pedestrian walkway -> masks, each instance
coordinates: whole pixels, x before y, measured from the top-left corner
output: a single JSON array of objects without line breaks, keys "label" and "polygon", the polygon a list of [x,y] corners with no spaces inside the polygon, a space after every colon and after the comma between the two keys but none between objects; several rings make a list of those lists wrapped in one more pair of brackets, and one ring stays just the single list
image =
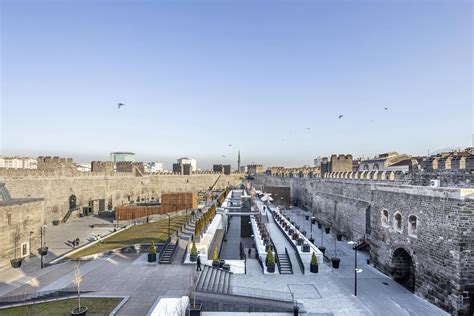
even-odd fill
[{"label": "pedestrian walkway", "polygon": [[220,257],[225,260],[240,260],[240,243],[241,239],[240,235],[241,221],[241,216],[233,216],[229,218],[229,226],[222,249]]},{"label": "pedestrian walkway", "polygon": [[271,238],[279,254],[285,254],[285,248],[288,250],[289,258],[292,264],[293,274],[302,274],[302,272],[298,262],[297,255],[289,242],[278,227],[274,220],[273,216],[269,212],[267,215],[268,221],[267,228]]}]

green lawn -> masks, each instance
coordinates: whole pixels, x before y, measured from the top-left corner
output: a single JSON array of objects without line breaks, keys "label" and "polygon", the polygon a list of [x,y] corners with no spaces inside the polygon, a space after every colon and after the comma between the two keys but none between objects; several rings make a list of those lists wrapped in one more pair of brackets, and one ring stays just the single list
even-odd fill
[{"label": "green lawn", "polygon": [[[67,299],[63,300],[21,306],[4,309],[0,309],[0,315],[24,316],[27,315],[42,316],[71,315],[72,308],[77,307],[77,299]],[[87,316],[109,315],[112,310],[122,301],[122,298],[81,298],[81,306],[88,306]]]},{"label": "green lawn", "polygon": [[[168,218],[160,221],[133,226],[108,238],[105,238],[100,242],[90,247],[86,248],[71,255],[70,258],[77,258],[103,252],[136,244],[145,243],[149,243],[152,239],[156,243],[164,242],[168,237]],[[175,234],[177,229],[179,229],[186,220],[186,216],[176,216],[171,218],[171,235]]]}]

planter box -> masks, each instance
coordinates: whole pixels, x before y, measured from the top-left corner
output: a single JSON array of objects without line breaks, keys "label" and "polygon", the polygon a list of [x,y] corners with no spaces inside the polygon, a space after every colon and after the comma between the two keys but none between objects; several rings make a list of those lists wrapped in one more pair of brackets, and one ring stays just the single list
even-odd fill
[{"label": "planter box", "polygon": [[325,228],[325,233],[328,234],[330,233],[330,227],[325,227],[324,230]]},{"label": "planter box", "polygon": [[201,316],[202,304],[190,304],[189,310],[190,314],[188,315],[193,316]]},{"label": "planter box", "polygon": [[48,253],[48,247],[41,247],[37,249],[39,250],[38,251],[39,255],[44,256],[46,256]]},{"label": "planter box", "polygon": [[302,252],[310,252],[310,248],[309,244],[303,244],[302,248]]},{"label": "planter box", "polygon": [[322,229],[322,224],[320,223],[318,223],[318,228],[321,229]]},{"label": "planter box", "polygon": [[337,241],[341,241],[343,236],[342,234],[336,234],[336,237]]},{"label": "planter box", "polygon": [[324,256],[326,248],[327,247],[322,246],[317,248],[322,252],[323,256]]},{"label": "planter box", "polygon": [[267,272],[272,273],[276,272],[275,271],[275,265],[271,265],[273,266],[267,266]]},{"label": "planter box", "polygon": [[85,316],[87,312],[88,308],[86,306],[82,306],[80,310],[77,307],[72,310],[71,313],[72,316]]},{"label": "planter box", "polygon": [[213,261],[212,263],[212,267],[217,268],[219,268],[220,264],[220,262],[218,261]]},{"label": "planter box", "polygon": [[190,261],[192,262],[196,262],[197,260],[197,254],[195,255],[190,255]]},{"label": "planter box", "polygon": [[298,243],[296,244],[301,246],[303,243],[303,238],[298,238],[297,242]]},{"label": "planter box", "polygon": [[148,256],[148,262],[156,262],[156,253],[153,254],[149,253]]},{"label": "planter box", "polygon": [[318,266],[317,264],[315,265],[310,264],[310,272],[314,273],[318,273]]},{"label": "planter box", "polygon": [[338,258],[333,258],[331,259],[332,265],[332,267],[335,269],[339,269],[340,261],[340,259]]},{"label": "planter box", "polygon": [[17,259],[12,259],[10,260],[12,268],[20,268],[23,260],[23,258],[15,258]]},{"label": "planter box", "polygon": [[311,237],[310,239],[309,237],[309,241],[314,245],[315,239]]},{"label": "planter box", "polygon": [[314,224],[316,223],[316,218],[312,217],[311,219],[311,223]]},{"label": "planter box", "polygon": [[305,215],[305,219],[308,220],[309,220],[309,215]]}]

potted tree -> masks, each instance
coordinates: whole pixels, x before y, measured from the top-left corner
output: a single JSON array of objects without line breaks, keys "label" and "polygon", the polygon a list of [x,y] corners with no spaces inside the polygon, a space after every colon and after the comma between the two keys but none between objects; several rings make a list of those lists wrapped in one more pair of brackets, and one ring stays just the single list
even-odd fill
[{"label": "potted tree", "polygon": [[319,229],[322,229],[322,223],[318,222],[318,224],[317,224]]},{"label": "potted tree", "polygon": [[314,273],[318,273],[318,265],[317,258],[314,252],[312,254],[310,265],[310,272]]},{"label": "potted tree", "polygon": [[192,242],[192,245],[190,253],[190,261],[192,262],[196,262],[197,260],[197,250],[196,245],[194,239]]},{"label": "potted tree", "polygon": [[156,262],[156,250],[153,239],[151,241],[148,256],[148,262]]},{"label": "potted tree", "polygon": [[19,259],[17,256],[17,250],[19,241],[21,237],[18,227],[16,227],[12,234],[13,239],[14,243],[14,259],[12,259],[10,260],[12,268],[20,268],[23,260],[24,259],[20,257]]},{"label": "potted tree", "polygon": [[316,222],[316,218],[314,217],[311,218],[311,223],[314,225]]},{"label": "potted tree", "polygon": [[270,246],[268,250],[266,260],[267,272],[272,273],[276,272],[275,271],[275,259],[272,251],[272,247]]},{"label": "potted tree", "polygon": [[292,235],[292,239],[294,240],[298,240],[299,238],[299,234],[296,232],[295,231]]},{"label": "potted tree", "polygon": [[82,279],[80,271],[80,262],[76,262],[74,269],[73,282],[77,287],[78,299],[78,307],[76,307],[71,311],[71,315],[74,316],[85,316],[87,312],[88,308],[85,306],[81,306],[80,295],[80,284],[82,281]]},{"label": "potted tree", "polygon": [[328,234],[330,233],[330,227],[328,226],[323,229],[325,229],[325,233]]},{"label": "potted tree", "polygon": [[[331,257],[332,266],[334,269],[338,269],[338,267],[339,269],[340,259],[336,257],[333,257],[332,259]],[[334,241],[334,255],[336,256],[337,254],[337,243],[335,239]]]},{"label": "potted tree", "polygon": [[337,231],[336,236],[337,241],[341,241],[343,236],[343,234],[339,232],[338,233]]},{"label": "potted tree", "polygon": [[214,250],[213,257],[212,266],[216,268],[218,268],[220,265],[219,257],[217,248],[216,246]]},{"label": "potted tree", "polygon": [[302,238],[298,238],[297,241],[297,245],[301,246],[303,243],[304,239]]},{"label": "potted tree", "polygon": [[306,243],[305,242],[302,246],[302,252],[310,252],[310,245]]}]

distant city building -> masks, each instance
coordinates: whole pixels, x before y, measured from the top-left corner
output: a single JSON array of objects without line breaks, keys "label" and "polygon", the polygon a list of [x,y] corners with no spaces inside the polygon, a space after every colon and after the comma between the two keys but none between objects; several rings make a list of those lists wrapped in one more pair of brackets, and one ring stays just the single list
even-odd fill
[{"label": "distant city building", "polygon": [[192,169],[192,165],[188,163],[182,164],[178,163],[174,163],[173,166],[173,173],[176,173],[182,175],[190,175],[193,173]]},{"label": "distant city building", "polygon": [[192,172],[198,171],[197,170],[197,163],[195,159],[184,157],[177,159],[177,163],[182,165],[186,164],[190,164],[192,168]]},{"label": "distant city building", "polygon": [[313,166],[316,167],[320,167],[321,165],[321,157],[318,157],[314,159],[314,163]]},{"label": "distant city building", "polygon": [[80,164],[76,166],[77,171],[82,172],[91,172],[91,163],[82,163],[84,164]]},{"label": "distant city building", "polygon": [[28,157],[0,157],[0,168],[11,169],[37,169],[37,159]]},{"label": "distant city building", "polygon": [[242,173],[246,173],[247,171],[247,166],[240,166],[239,170],[241,174]]},{"label": "distant city building", "polygon": [[361,160],[358,169],[359,172],[366,171],[397,171],[408,172],[410,163],[409,162],[410,156],[404,154],[400,154],[396,152],[387,152],[379,155],[371,159]]},{"label": "distant city building", "polygon": [[213,167],[213,172],[220,173],[224,172],[223,171],[223,165],[221,164],[214,164]]},{"label": "distant city building", "polygon": [[111,152],[110,154],[110,158],[113,163],[115,164],[119,162],[136,162],[135,153],[131,152]]},{"label": "distant city building", "polygon": [[223,171],[225,175],[230,175],[231,173],[231,165],[223,165]]},{"label": "distant city building", "polygon": [[145,172],[150,173],[164,172],[163,171],[163,163],[158,161],[153,161],[145,164]]},{"label": "distant city building", "polygon": [[263,165],[259,164],[250,164],[252,165],[247,165],[247,170],[248,174],[253,175],[255,175],[259,173],[263,173],[265,171],[263,167]]}]

